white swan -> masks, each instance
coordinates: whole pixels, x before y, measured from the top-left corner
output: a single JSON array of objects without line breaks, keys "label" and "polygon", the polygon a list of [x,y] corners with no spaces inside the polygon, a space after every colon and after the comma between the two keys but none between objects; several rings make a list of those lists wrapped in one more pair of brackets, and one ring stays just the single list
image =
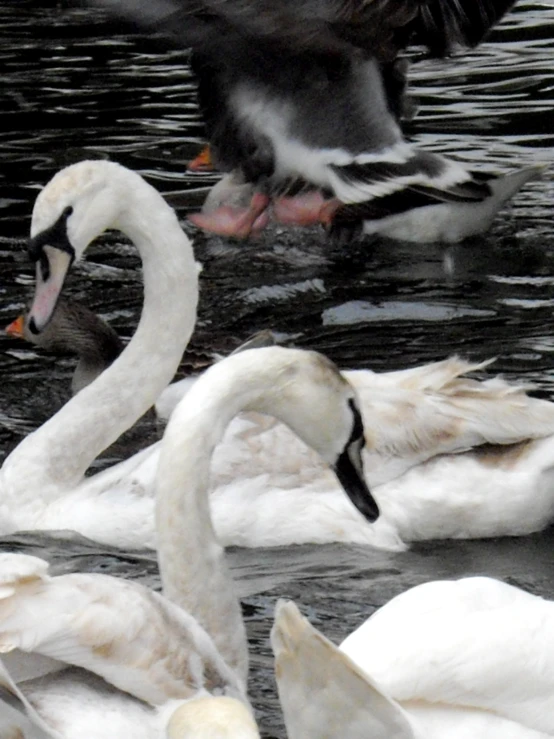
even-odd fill
[{"label": "white swan", "polygon": [[[389,549],[403,549],[406,542],[425,539],[524,534],[541,529],[554,519],[550,463],[554,450],[554,404],[527,397],[523,390],[494,379],[481,383],[462,377],[463,373],[479,367],[453,359],[402,372],[378,374],[363,370],[346,374],[359,390],[367,429],[365,470],[383,514],[371,527],[343,496],[333,474],[282,426],[260,416],[237,419],[214,458],[212,517],[222,543],[251,546],[340,541],[366,544]],[[129,171],[105,161],[76,164],[58,175],[37,199],[32,233],[59,237],[51,228],[57,222],[63,238],[65,223],[81,254],[87,240],[112,222],[127,230],[142,250],[153,249],[145,258],[145,315],[132,342],[111,368],[11,453],[0,472],[0,527],[5,532],[21,529],[72,529],[100,542],[128,547],[155,546],[153,487],[159,451],[157,444],[92,478],[81,478],[90,461],[152,403],[174,371],[191,328],[196,296],[196,273],[190,246],[172,211],[153,189]],[[155,317],[163,302],[163,334]],[[169,310],[166,294],[177,293]],[[74,213],[63,215],[65,208],[73,202]],[[138,376],[139,393],[131,389]],[[172,239],[179,252],[172,256]],[[159,340],[167,344],[162,355]]]},{"label": "white swan", "polygon": [[[507,384],[498,378],[480,382],[464,377],[464,373],[484,367],[454,358],[408,370],[382,373],[363,370],[343,373],[357,388],[366,425],[365,476],[384,514],[370,527],[348,503],[335,479],[314,454],[283,425],[262,415],[244,414],[232,422],[214,456],[211,505],[216,532],[225,545],[255,546],[343,541],[397,550],[414,540],[524,534],[543,528],[554,519],[549,467],[554,429],[554,403],[528,397],[522,387]],[[152,494],[159,450],[158,443],[80,485],[80,494],[89,498],[91,506],[97,497],[113,502],[112,513],[119,517],[104,528],[102,515],[82,523],[77,509],[64,523],[101,541],[129,546],[155,546]],[[168,386],[156,404],[168,413],[180,397],[195,384],[189,379]],[[33,521],[24,518],[24,510],[20,515],[21,526],[34,527]],[[49,520],[54,528],[60,521],[51,515]],[[61,499],[58,509],[67,503]]]},{"label": "white swan", "polygon": [[[180,227],[176,215],[157,192],[138,175],[112,162],[90,161],[71,166],[58,173],[39,195],[33,211],[31,249],[37,261],[37,293],[30,313],[29,328],[45,326],[53,309],[67,269],[72,260],[80,257],[90,242],[107,228],[118,228],[133,240],[141,254],[144,274],[144,304],[140,322],[132,341],[111,367],[70,401],[51,419],[21,442],[5,461],[0,474],[0,527],[4,532],[25,528],[73,528],[92,538],[102,530],[101,540],[117,543],[120,532],[128,527],[140,526],[146,517],[153,530],[152,500],[141,501],[140,496],[118,498],[95,486],[94,478],[84,479],[84,473],[96,456],[114,441],[145,412],[172,378],[194,327],[198,292],[197,269],[189,240]],[[158,316],[163,313],[165,317],[159,326]]]},{"label": "white swan", "polygon": [[[276,347],[243,351],[209,369],[175,411],[164,435],[156,479],[156,522],[163,597],[135,583],[100,575],[75,574],[49,578],[45,561],[25,555],[0,554],[0,651],[8,655],[17,649],[62,661],[91,672],[150,706],[164,705],[169,700],[203,697],[206,692],[225,693],[244,703],[248,662],[245,633],[241,612],[224,559],[224,551],[214,533],[210,517],[208,486],[210,462],[214,448],[231,419],[243,408],[276,415],[309,442],[350,486],[358,482],[358,492],[371,508],[371,496],[356,474],[361,465],[360,444],[363,434],[355,392],[330,362],[316,353]],[[81,703],[90,708],[89,721],[97,710],[102,714],[105,692],[96,677],[80,677],[80,673],[45,675],[43,670],[39,680],[20,682],[18,688],[43,721],[69,739],[80,739]],[[127,704],[132,703],[129,728],[141,712],[152,717],[147,737],[159,737],[159,713],[137,706],[128,696],[120,695],[112,700],[110,709],[127,722]],[[96,737],[114,736],[100,715]],[[258,734],[229,730],[221,736],[246,739]],[[172,724],[182,726],[188,722],[182,711]],[[60,705],[60,695],[65,696],[65,710]],[[202,711],[192,708],[197,717]]]},{"label": "white swan", "polygon": [[[281,424],[260,415],[241,416],[232,423],[214,457],[212,515],[217,534],[225,545],[263,546],[310,542],[351,542],[398,550],[413,540],[525,534],[546,527],[554,518],[554,506],[549,467],[554,448],[554,404],[527,397],[523,389],[495,379],[479,383],[462,375],[480,367],[454,358],[413,369],[395,372],[352,371],[343,373],[358,389],[368,431],[364,450],[366,479],[373,490],[383,514],[371,527],[346,500],[335,478],[305,446]],[[72,528],[99,541],[129,547],[156,546],[152,493],[160,445],[153,445],[126,461],[82,482],[73,494],[60,493],[54,501],[44,500],[37,491],[31,500],[13,498],[15,528]],[[187,380],[167,387],[157,404],[168,412],[193,382]]]},{"label": "white swan", "polygon": [[[366,544],[387,549],[403,549],[406,542],[429,539],[464,538],[525,534],[542,529],[554,520],[554,480],[550,469],[554,456],[554,403],[529,397],[522,386],[508,384],[499,378],[479,381],[464,377],[465,373],[483,368],[489,363],[473,364],[454,358],[407,370],[382,373],[360,370],[342,372],[358,391],[366,432],[366,444],[363,451],[365,477],[379,506],[382,516],[369,527],[342,496],[336,482],[311,452],[284,427],[269,419],[251,415],[237,419],[230,427],[214,458],[214,491],[212,495],[212,515],[219,538],[228,544],[250,546],[339,541]],[[155,456],[155,446],[129,476],[136,485],[149,488]],[[179,385],[173,384],[162,394],[159,402],[168,409],[178,395]],[[183,383],[183,392],[192,384]]]},{"label": "white swan", "polygon": [[304,619],[292,602],[279,602],[271,639],[276,659],[276,676],[289,739],[322,739],[327,736],[340,736],[346,739],[388,739],[392,736],[402,739],[475,739],[543,739],[554,736],[554,670],[550,659],[554,641],[554,604],[493,579],[480,577],[451,582],[434,582],[418,586],[393,599],[350,635],[338,649]]}]

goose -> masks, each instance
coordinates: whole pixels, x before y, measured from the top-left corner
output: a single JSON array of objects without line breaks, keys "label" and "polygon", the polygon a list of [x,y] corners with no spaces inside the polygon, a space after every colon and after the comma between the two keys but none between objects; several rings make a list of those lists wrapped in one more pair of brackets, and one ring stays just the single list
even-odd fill
[{"label": "goose", "polygon": [[[278,416],[320,454],[347,486],[356,487],[360,507],[374,515],[374,503],[362,479],[360,450],[364,432],[355,392],[331,362],[318,353],[278,347],[245,350],[222,361],[208,370],[176,409],[165,431],[156,477],[156,524],[158,536],[158,555],[163,591],[162,596],[136,583],[104,575],[73,574],[50,577],[45,561],[28,555],[7,553],[0,555],[0,652],[18,662],[19,650],[87,670],[118,689],[151,706],[164,706],[169,700],[204,699],[206,692],[245,702],[248,656],[241,610],[210,515],[208,482],[211,455],[228,422],[243,408]],[[59,685],[57,671],[53,678],[54,707],[52,717],[49,713],[50,678],[41,661],[42,670],[35,682],[21,681],[16,686],[44,722],[53,724],[64,739],[77,739],[82,717],[74,714],[81,702],[87,703],[90,714],[105,712],[102,689],[97,697],[95,677],[82,682],[74,672]],[[194,717],[172,715],[170,725],[183,726],[206,720],[213,733],[182,733],[184,737],[214,737],[212,710],[194,709]],[[251,729],[251,717],[245,732],[242,712],[236,729],[230,721],[221,737],[248,739],[260,736]],[[114,736],[113,728],[110,732],[99,716],[96,738]],[[75,708],[69,706],[73,679],[79,683]],[[130,697],[119,696],[123,716]],[[133,708],[130,717],[140,725],[141,721]],[[60,717],[60,692],[66,704]],[[162,736],[154,726],[148,737]],[[119,710],[114,698],[112,711]]]},{"label": "goose", "polygon": [[66,298],[59,298],[52,318],[44,330],[39,334],[33,334],[28,328],[28,313],[21,314],[4,329],[9,336],[23,339],[45,350],[61,354],[76,354],[79,359],[73,375],[71,386],[72,394],[75,394],[89,384],[117,358],[123,349],[123,343],[114,329],[92,311],[77,301]]},{"label": "goose", "polygon": [[450,737],[462,739],[484,736],[493,739],[543,739],[554,736],[553,705],[554,671],[548,661],[553,642],[554,603],[489,577],[470,577],[455,581],[436,581],[414,587],[391,600],[336,647],[304,619],[293,602],[279,601],[271,638],[276,661],[276,676],[289,739],[322,739],[328,735],[359,739],[363,737],[410,739]]},{"label": "goose", "polygon": [[[58,300],[52,317],[45,329],[39,334],[32,334],[28,327],[28,311],[19,315],[4,329],[11,338],[22,339],[44,350],[63,355],[77,355],[78,361],[71,383],[72,394],[74,394],[90,383],[104,371],[123,350],[123,342],[111,326],[79,301],[62,296]],[[196,373],[166,387],[156,402],[157,411],[161,418],[166,420],[184,393],[186,386],[196,381],[198,374]],[[260,331],[250,337],[233,351],[237,352],[249,348],[272,345],[276,343],[275,335],[270,331]],[[212,353],[210,358],[221,359],[221,354]]]},{"label": "goose", "polygon": [[[511,6],[514,0],[414,0],[338,3],[333,0],[268,3],[264,0],[165,0],[153,3],[142,0],[89,0],[169,45],[193,49],[192,66],[198,80],[198,96],[216,166],[236,179],[228,198],[212,198],[212,205],[190,218],[197,226],[241,239],[264,228],[269,220],[268,209],[271,204],[275,219],[288,223],[323,223],[334,237],[347,240],[364,233],[423,242],[439,241],[454,242],[485,231],[504,202],[542,169],[532,165],[498,178],[467,170],[461,163],[425,150],[404,138],[399,119],[405,88],[405,62],[397,55],[412,43],[424,43],[433,56],[445,56],[461,46],[475,46]],[[251,198],[240,188],[251,183]]]}]

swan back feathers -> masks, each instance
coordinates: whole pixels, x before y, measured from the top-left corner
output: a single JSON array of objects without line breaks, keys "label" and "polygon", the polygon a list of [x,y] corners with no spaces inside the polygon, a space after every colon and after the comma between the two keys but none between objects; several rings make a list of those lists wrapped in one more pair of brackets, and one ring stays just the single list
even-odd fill
[{"label": "swan back feathers", "polygon": [[205,689],[244,699],[242,684],[220,655],[211,638],[191,615],[158,594],[136,583],[98,574],[72,574],[50,577],[47,573],[47,563],[34,557],[14,553],[2,555],[5,568],[2,572],[5,583],[11,575],[10,586],[0,584],[0,653],[7,653],[17,649],[38,654],[92,671],[117,687],[148,703],[160,705],[171,699],[190,698]]}]

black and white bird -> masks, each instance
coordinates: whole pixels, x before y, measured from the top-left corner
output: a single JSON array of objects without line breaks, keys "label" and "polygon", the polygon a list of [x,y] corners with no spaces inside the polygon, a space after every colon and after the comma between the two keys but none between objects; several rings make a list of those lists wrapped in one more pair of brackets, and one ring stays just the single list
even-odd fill
[{"label": "black and white bird", "polygon": [[215,163],[227,175],[214,198],[192,220],[206,229],[241,237],[263,228],[269,220],[269,205],[276,220],[297,224],[323,223],[337,236],[377,233],[409,240],[454,242],[486,230],[503,203],[542,169],[533,165],[499,178],[473,173],[457,162],[418,147],[405,139],[399,122],[405,88],[404,62],[398,55],[411,44],[424,44],[433,56],[445,56],[460,47],[475,46],[513,4],[511,0],[281,0],[90,0],[171,45],[193,50],[192,64],[199,81],[199,98]]}]

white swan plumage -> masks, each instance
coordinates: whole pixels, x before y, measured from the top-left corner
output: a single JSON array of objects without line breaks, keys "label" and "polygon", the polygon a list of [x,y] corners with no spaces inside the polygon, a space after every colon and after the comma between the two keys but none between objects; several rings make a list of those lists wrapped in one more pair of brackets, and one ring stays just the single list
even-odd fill
[{"label": "white swan plumage", "polygon": [[[65,739],[81,739],[71,723],[82,699],[103,711],[103,691],[96,676],[149,706],[164,706],[168,701],[204,698],[207,693],[223,694],[245,703],[248,658],[243,617],[224,558],[224,551],[213,530],[210,515],[208,485],[211,455],[230,420],[244,408],[276,415],[302,436],[351,487],[358,474],[358,494],[372,500],[361,479],[361,441],[363,434],[355,391],[327,359],[313,352],[271,347],[246,351],[230,357],[208,370],[176,409],[165,431],[156,477],[156,522],[163,595],[156,594],[138,584],[102,575],[74,574],[49,577],[45,561],[20,554],[0,554],[0,653],[20,662],[18,650],[45,657],[94,673],[83,679],[73,669],[69,676],[41,672],[39,680],[18,682],[17,687],[43,722],[59,730],[61,720],[58,696],[61,690],[69,704],[73,682],[77,684],[74,708],[66,707],[65,725],[60,734]],[[240,714],[236,732],[229,723],[222,737],[245,739],[258,736]],[[193,719],[185,706],[169,723],[176,729],[194,725],[202,711],[192,706]],[[130,698],[124,694],[112,704],[124,717]],[[153,724],[159,719],[157,711],[151,709],[151,738],[162,736]],[[49,692],[53,690],[55,719],[49,715]],[[135,701],[131,700],[132,722],[138,713]],[[205,735],[191,730],[191,739]],[[113,734],[97,732],[102,739]]]},{"label": "white swan plumage", "polygon": [[445,738],[466,739],[484,735],[491,739],[545,739],[554,735],[553,706],[554,672],[549,659],[554,640],[554,603],[492,578],[473,577],[451,582],[430,582],[408,590],[383,606],[337,648],[303,618],[293,602],[278,602],[272,636],[278,687],[289,739],[320,739],[331,734],[349,739],[397,737],[401,739]]}]

